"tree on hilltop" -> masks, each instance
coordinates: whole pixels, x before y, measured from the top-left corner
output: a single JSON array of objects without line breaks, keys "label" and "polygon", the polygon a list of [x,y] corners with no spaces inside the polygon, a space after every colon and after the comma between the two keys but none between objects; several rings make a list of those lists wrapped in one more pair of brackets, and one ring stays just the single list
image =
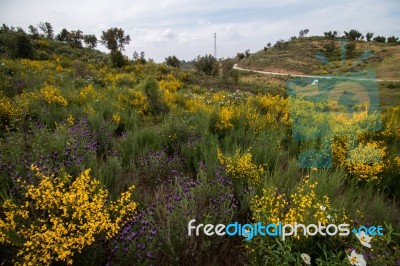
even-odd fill
[{"label": "tree on hilltop", "polygon": [[352,29],[348,32],[344,31],[344,36],[345,38],[350,40],[351,41],[358,40],[362,39],[363,35],[358,30]]},{"label": "tree on hilltop", "polygon": [[125,35],[124,31],[122,28],[118,28],[114,27],[116,28],[111,28],[106,31],[102,32],[101,40],[100,42],[104,45],[111,51],[120,51],[124,50],[124,46],[128,44],[129,44],[130,40],[131,40],[129,35]]},{"label": "tree on hilltop", "polygon": [[87,34],[89,35],[84,35],[83,37],[84,41],[88,48],[93,49],[97,46],[97,37],[93,34]]},{"label": "tree on hilltop", "polygon": [[65,42],[67,41],[67,36],[68,38],[69,31],[64,28],[63,28],[61,32],[58,34],[57,34],[56,38],[58,41]]},{"label": "tree on hilltop", "polygon": [[169,66],[175,67],[179,68],[180,66],[180,62],[178,58],[174,55],[173,56],[169,56],[166,58],[165,59],[165,63]]},{"label": "tree on hilltop", "polygon": [[40,22],[38,26],[40,30],[44,33],[45,37],[49,39],[53,39],[54,37],[54,33],[52,25],[48,22],[43,22],[45,23]]},{"label": "tree on hilltop", "polygon": [[366,36],[366,40],[369,42],[372,41],[372,38],[374,34],[375,33],[367,32],[365,36]]}]

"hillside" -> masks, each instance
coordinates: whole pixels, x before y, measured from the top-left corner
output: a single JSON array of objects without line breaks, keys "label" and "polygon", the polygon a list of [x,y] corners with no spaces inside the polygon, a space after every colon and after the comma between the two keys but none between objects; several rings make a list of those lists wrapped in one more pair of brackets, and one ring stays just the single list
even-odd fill
[{"label": "hillside", "polygon": [[[131,60],[116,50],[106,53],[41,36],[37,37],[16,31],[0,31],[0,265],[11,265],[301,265],[307,255],[320,265],[348,265],[349,247],[355,247],[360,254],[367,254],[368,265],[394,265],[400,256],[400,237],[391,233],[400,231],[400,207],[397,199],[400,195],[400,109],[395,97],[390,96],[384,101],[390,109],[380,114],[364,112],[369,107],[352,101],[351,93],[343,92],[345,99],[334,103],[303,98],[289,99],[285,87],[286,77],[277,77],[232,70],[233,60],[220,62],[211,56],[202,57],[207,71],[174,67],[143,60]],[[272,50],[264,54],[256,54],[240,63],[251,62],[264,56],[275,60],[271,66],[296,71],[294,66],[302,64],[302,71],[321,71],[293,52],[307,47],[303,42],[293,42],[287,50],[277,51],[284,59],[281,63]],[[286,232],[286,240],[277,234],[280,222],[289,229],[294,223],[305,224],[295,237]],[[364,224],[375,232],[383,226],[384,236],[375,235],[359,241]],[[395,73],[391,59],[382,57],[382,61],[389,60],[385,73]],[[343,224],[348,234],[337,235]],[[346,109],[355,106],[355,111],[347,114]],[[231,226],[239,226],[232,237]],[[315,88],[298,85],[300,90]],[[388,46],[381,53],[393,52]],[[369,64],[382,64],[377,60]]]},{"label": "hillside", "polygon": [[[240,61],[239,66],[252,69],[297,74],[311,74],[318,75],[331,74],[341,72],[356,71],[370,69],[376,71],[376,78],[387,79],[400,79],[400,45],[393,45],[371,42],[358,41],[354,42],[355,46],[351,51],[347,49],[346,57],[343,62],[340,50],[341,45],[339,40],[333,41],[318,37],[305,38],[289,41],[280,47],[272,47],[266,51],[261,50]],[[372,52],[371,56],[365,60],[361,60],[358,65],[352,66],[360,59],[360,55],[369,50]],[[318,54],[324,55],[328,59],[324,62],[316,59]]]}]

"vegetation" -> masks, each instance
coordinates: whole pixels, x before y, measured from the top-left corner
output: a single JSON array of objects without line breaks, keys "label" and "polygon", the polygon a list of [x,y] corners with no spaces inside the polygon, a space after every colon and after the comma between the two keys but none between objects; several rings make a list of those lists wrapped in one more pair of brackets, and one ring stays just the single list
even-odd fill
[{"label": "vegetation", "polygon": [[[316,100],[308,95],[307,80],[302,80],[291,89],[305,97],[295,97],[285,89],[287,77],[273,77],[250,73],[240,73],[232,68],[237,59],[218,61],[211,55],[199,56],[190,70],[147,61],[130,60],[120,52],[131,38],[118,28],[103,32],[102,41],[110,50],[110,54],[102,53],[89,46],[71,45],[71,31],[63,30],[54,38],[48,35],[38,35],[33,26],[28,35],[19,29],[3,26],[0,31],[0,255],[2,264],[151,265],[301,265],[309,261],[316,265],[345,265],[356,260],[364,260],[370,265],[396,265],[399,255],[400,206],[397,201],[400,189],[400,109],[395,97],[399,84],[392,81],[380,84],[383,95],[381,102],[388,108],[379,114],[366,111],[369,105],[340,101]],[[249,232],[244,232],[242,236],[188,236],[188,222],[192,219],[204,224],[261,223],[349,223],[351,228],[367,225],[383,226],[385,235],[371,237],[351,233],[347,236],[305,236],[281,238],[256,235],[248,242]],[[268,66],[303,71],[322,71],[302,62],[333,41],[320,36],[303,38],[285,42],[284,47],[271,47],[242,59],[238,64],[251,66],[279,58],[284,62],[272,61]],[[369,64],[377,64],[387,76],[395,75],[398,46],[384,44],[366,43],[373,45],[375,59],[370,59]],[[299,167],[303,152],[316,149],[331,155],[332,168]],[[326,135],[328,146],[315,137],[323,127],[334,133]],[[24,43],[29,40],[32,48],[21,47],[14,51],[18,36],[24,36]],[[364,46],[354,40],[353,58],[357,58]],[[331,49],[331,58],[340,57],[338,42]],[[329,84],[323,88],[327,94],[335,89]],[[355,109],[353,113],[345,113],[347,107]],[[378,115],[381,127],[374,127]],[[289,57],[292,61],[293,68],[287,67]]]}]

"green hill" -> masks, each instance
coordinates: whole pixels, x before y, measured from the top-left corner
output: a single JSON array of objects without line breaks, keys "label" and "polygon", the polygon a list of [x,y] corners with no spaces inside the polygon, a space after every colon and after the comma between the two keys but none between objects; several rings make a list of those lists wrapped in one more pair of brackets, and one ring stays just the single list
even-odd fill
[{"label": "green hill", "polygon": [[[314,74],[318,75],[331,74],[371,69],[375,71],[377,78],[384,79],[400,79],[400,46],[383,43],[360,41],[344,42],[346,49],[346,54],[341,54],[341,39],[330,40],[319,37],[311,37],[288,41],[275,46],[265,51],[261,50],[240,61],[238,65],[241,67],[258,70],[296,74]],[[366,59],[359,62],[359,64],[355,64],[366,51],[371,51],[371,55]],[[318,55],[323,55],[325,60],[317,60]]]}]

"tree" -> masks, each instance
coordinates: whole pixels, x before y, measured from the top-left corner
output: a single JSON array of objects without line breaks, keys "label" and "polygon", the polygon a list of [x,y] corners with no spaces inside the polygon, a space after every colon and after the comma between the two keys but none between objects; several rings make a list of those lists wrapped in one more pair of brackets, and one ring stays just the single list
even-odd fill
[{"label": "tree", "polygon": [[143,64],[143,65],[147,63],[146,59],[145,58],[145,52],[143,51],[140,52],[140,54],[136,51],[134,51],[133,56],[133,60],[134,62],[139,64]]},{"label": "tree", "polygon": [[281,39],[277,41],[274,46],[275,47],[279,49],[286,49],[288,45],[288,43],[282,39]]},{"label": "tree", "polygon": [[169,66],[179,68],[180,66],[180,62],[178,58],[174,55],[173,56],[169,56],[166,58],[165,59],[165,63]]},{"label": "tree", "polygon": [[34,54],[34,51],[33,46],[29,37],[25,33],[21,32],[20,32],[16,34],[15,46],[13,48],[13,56],[19,58],[27,58],[32,59]]},{"label": "tree", "polygon": [[268,49],[267,45],[266,47],[265,45],[263,49],[265,53],[266,53]]},{"label": "tree", "polygon": [[394,36],[389,37],[387,39],[387,43],[394,44],[399,43],[399,38]]},{"label": "tree", "polygon": [[56,38],[58,41],[67,42],[67,36],[68,38],[69,31],[64,28],[63,28],[61,32],[58,34],[57,34]]},{"label": "tree", "polygon": [[82,48],[82,39],[84,38],[81,30],[76,30],[78,31],[71,31],[67,36],[67,42],[73,47],[78,48]]},{"label": "tree", "polygon": [[369,43],[371,41],[374,34],[375,33],[367,32],[366,35],[366,39]]},{"label": "tree", "polygon": [[330,31],[328,32],[324,32],[324,34],[325,38],[333,40],[334,39],[337,37],[338,33],[337,31]]},{"label": "tree", "polygon": [[124,46],[128,44],[129,44],[130,40],[131,40],[129,35],[125,35],[123,29],[119,28],[111,28],[106,31],[102,31],[101,41],[99,41],[109,49],[109,50],[114,51],[120,51],[124,50]]},{"label": "tree", "polygon": [[356,49],[356,45],[354,41],[347,43],[346,48],[346,53],[348,58],[352,58],[354,55],[354,53]]},{"label": "tree", "polygon": [[377,37],[373,38],[373,41],[377,42],[384,43],[386,42],[386,38],[383,36],[378,36],[380,35],[376,36]]},{"label": "tree", "polygon": [[248,58],[251,54],[250,53],[250,49],[246,49],[244,53],[245,57]]},{"label": "tree", "polygon": [[334,52],[336,48],[336,45],[334,41],[329,41],[331,42],[327,43],[324,45],[325,51],[328,55],[333,55]]},{"label": "tree", "polygon": [[134,51],[133,54],[133,60],[136,61],[139,59],[139,55],[137,51]]},{"label": "tree", "polygon": [[110,56],[111,62],[113,67],[121,67],[127,64],[128,61],[122,53],[121,51],[112,51],[110,52]]},{"label": "tree", "polygon": [[245,56],[244,53],[237,53],[237,57],[239,61],[243,59],[244,59]]},{"label": "tree", "polygon": [[54,34],[52,26],[49,22],[42,23],[41,21],[38,26],[40,30],[44,33],[45,37],[49,39],[53,39],[54,38]]},{"label": "tree", "polygon": [[353,29],[352,29],[348,32],[344,31],[344,34],[345,38],[349,39],[351,41],[355,40],[359,40],[361,39],[363,35],[357,30]]},{"label": "tree", "polygon": [[85,44],[91,49],[94,49],[97,45],[97,37],[93,34],[88,34],[90,35],[85,35],[83,36]]},{"label": "tree", "polygon": [[221,72],[222,78],[223,78],[225,82],[227,82],[229,75],[230,77],[231,71],[234,65],[234,61],[231,59],[227,59],[222,61],[221,62]]},{"label": "tree", "polygon": [[39,33],[37,28],[31,25],[27,28],[29,29],[29,33],[30,33],[33,39],[35,39],[39,38]]},{"label": "tree", "polygon": [[146,52],[142,51],[140,53],[139,63],[144,65],[144,64],[148,63],[147,62],[145,58],[145,53]]},{"label": "tree", "polygon": [[308,34],[309,30],[310,29],[303,29],[305,30],[300,30],[299,33],[299,38],[303,38],[304,36]]},{"label": "tree", "polygon": [[199,71],[203,72],[208,75],[215,74],[216,70],[216,58],[210,54],[208,55],[202,56],[198,56],[194,63],[194,67]]},{"label": "tree", "polygon": [[271,48],[271,43],[269,41],[267,44],[268,49],[269,48]]}]

